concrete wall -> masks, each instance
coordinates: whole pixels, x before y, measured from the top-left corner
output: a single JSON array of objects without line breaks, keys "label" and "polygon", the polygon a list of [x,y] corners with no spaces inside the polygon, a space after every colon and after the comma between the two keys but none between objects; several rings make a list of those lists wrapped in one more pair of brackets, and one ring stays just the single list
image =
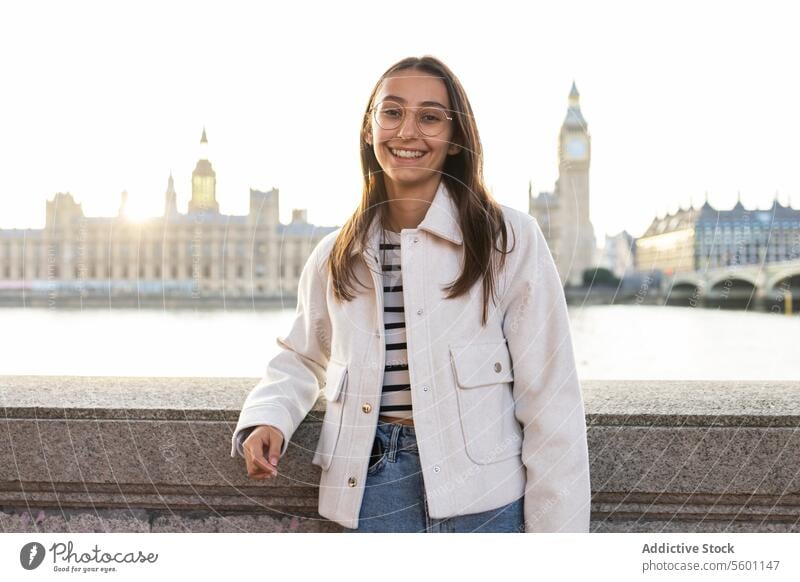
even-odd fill
[{"label": "concrete wall", "polygon": [[[0,442],[0,528],[6,532],[152,532],[340,531],[340,527],[316,514],[319,468],[310,464],[325,404],[321,399],[294,436],[278,478],[264,482],[248,480],[243,460],[230,458],[230,438],[243,400],[258,378],[122,378],[110,377],[0,376]],[[593,489],[592,531],[619,531],[800,531],[800,382],[678,382],[584,381]]]}]

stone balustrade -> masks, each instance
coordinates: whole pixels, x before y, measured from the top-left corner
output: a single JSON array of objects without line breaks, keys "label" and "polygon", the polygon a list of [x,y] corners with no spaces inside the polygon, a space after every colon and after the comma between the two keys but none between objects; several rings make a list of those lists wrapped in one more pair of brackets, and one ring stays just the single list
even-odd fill
[{"label": "stone balustrade", "polygon": [[[0,396],[4,413],[0,421],[0,524],[4,532],[241,532],[342,531],[340,526],[317,515],[319,468],[310,463],[324,410],[324,400],[320,399],[293,437],[277,479],[256,482],[247,478],[243,459],[230,457],[230,438],[246,393],[257,383],[257,378],[197,378],[0,376]],[[800,382],[660,381],[583,381],[592,473],[592,531],[737,532],[800,531]]]}]

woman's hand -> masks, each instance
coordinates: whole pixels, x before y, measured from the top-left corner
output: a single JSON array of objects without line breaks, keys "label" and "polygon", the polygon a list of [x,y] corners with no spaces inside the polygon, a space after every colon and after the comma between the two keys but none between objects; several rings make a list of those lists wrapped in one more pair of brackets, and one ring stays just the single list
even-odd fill
[{"label": "woman's hand", "polygon": [[[248,476],[253,479],[262,480],[277,476],[277,465],[284,437],[281,431],[272,425],[263,425],[255,428],[242,445]],[[267,455],[263,454],[266,449]]]}]

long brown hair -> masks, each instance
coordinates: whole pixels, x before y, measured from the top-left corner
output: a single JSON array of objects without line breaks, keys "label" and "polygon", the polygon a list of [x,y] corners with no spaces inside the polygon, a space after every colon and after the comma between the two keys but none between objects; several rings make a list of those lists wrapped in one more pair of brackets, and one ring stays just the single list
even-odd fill
[{"label": "long brown hair", "polygon": [[[448,299],[467,293],[474,283],[483,275],[483,306],[482,325],[486,326],[489,295],[495,295],[496,269],[502,269],[505,262],[507,235],[502,209],[489,193],[484,183],[482,147],[470,103],[460,82],[455,75],[443,62],[432,56],[427,55],[420,58],[410,57],[395,63],[380,77],[372,91],[364,113],[360,135],[360,143],[363,184],[362,197],[359,206],[342,227],[331,251],[328,263],[336,299],[341,301],[354,299],[355,261],[361,260],[360,256],[351,252],[355,244],[366,247],[369,227],[388,199],[381,167],[372,146],[364,138],[372,132],[372,117],[369,113],[382,82],[393,73],[403,70],[419,71],[438,77],[445,83],[455,120],[452,141],[460,146],[459,154],[447,156],[441,175],[459,210],[459,222],[463,233],[464,257],[463,271],[456,281],[443,289],[449,292]],[[500,236],[502,241],[501,248],[496,248],[494,243]],[[500,264],[496,265],[495,252],[500,253]]]}]

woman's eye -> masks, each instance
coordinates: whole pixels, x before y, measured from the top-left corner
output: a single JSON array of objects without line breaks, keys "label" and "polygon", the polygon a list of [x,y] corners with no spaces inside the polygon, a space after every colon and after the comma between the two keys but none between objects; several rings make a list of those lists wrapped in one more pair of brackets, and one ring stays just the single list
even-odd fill
[{"label": "woman's eye", "polygon": [[383,110],[382,114],[388,117],[396,117],[400,115],[400,114],[399,110],[395,109],[386,109],[384,110]]},{"label": "woman's eye", "polygon": [[436,111],[426,111],[421,114],[421,118],[424,122],[429,123],[434,123],[443,121],[444,115]]}]

